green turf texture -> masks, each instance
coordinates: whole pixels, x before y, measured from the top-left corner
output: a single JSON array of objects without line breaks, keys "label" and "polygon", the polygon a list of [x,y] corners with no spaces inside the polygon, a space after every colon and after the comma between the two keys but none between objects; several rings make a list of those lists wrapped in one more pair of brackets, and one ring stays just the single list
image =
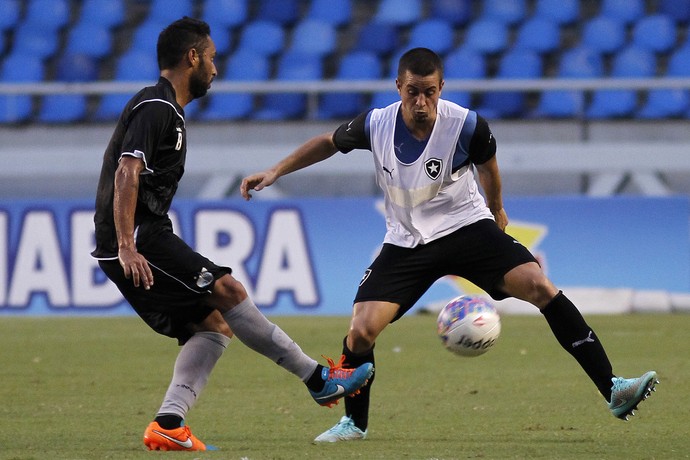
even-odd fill
[{"label": "green turf texture", "polygon": [[[433,316],[408,316],[387,328],[379,339],[376,350],[377,367],[368,438],[362,442],[312,445],[313,438],[341,418],[343,403],[333,409],[318,407],[295,377],[233,339],[187,421],[200,440],[221,447],[218,452],[168,453],[147,452],[142,443],[142,432],[154,415],[167,387],[177,350],[176,342],[153,333],[137,318],[0,318],[0,459],[427,459],[663,459],[690,458],[690,315],[641,315],[593,316],[586,318],[602,340],[618,375],[632,377],[654,368],[662,383],[628,423],[613,417],[593,385],[570,356],[559,347],[541,316],[503,316],[501,339],[487,354],[474,358],[457,357],[441,347]],[[338,359],[349,319],[345,317],[274,317],[274,321],[290,334],[306,352],[324,362],[321,353]]]}]

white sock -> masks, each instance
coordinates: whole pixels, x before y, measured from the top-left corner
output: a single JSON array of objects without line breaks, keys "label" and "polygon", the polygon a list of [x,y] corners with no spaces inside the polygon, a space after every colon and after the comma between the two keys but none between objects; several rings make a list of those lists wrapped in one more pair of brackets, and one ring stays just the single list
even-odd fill
[{"label": "white sock", "polygon": [[315,360],[305,354],[297,344],[283,331],[276,325],[268,320],[259,310],[249,297],[224,314],[224,318],[237,338],[253,350],[265,356],[282,367],[300,378],[304,383],[312,375],[318,364]]},{"label": "white sock", "polygon": [[172,379],[158,414],[172,414],[177,415],[184,419],[188,411],[193,405],[206,384],[210,374],[218,360],[231,340],[223,334],[212,332],[197,332],[183,345],[176,360]]}]

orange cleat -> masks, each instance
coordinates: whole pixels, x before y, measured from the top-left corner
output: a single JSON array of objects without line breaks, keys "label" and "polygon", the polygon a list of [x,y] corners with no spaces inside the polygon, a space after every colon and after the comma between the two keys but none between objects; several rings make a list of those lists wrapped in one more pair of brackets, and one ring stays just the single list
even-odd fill
[{"label": "orange cleat", "polygon": [[161,428],[157,422],[154,421],[149,424],[144,433],[143,442],[149,450],[172,451],[198,451],[215,450],[212,446],[208,447],[192,434],[189,426],[183,426],[169,430]]}]

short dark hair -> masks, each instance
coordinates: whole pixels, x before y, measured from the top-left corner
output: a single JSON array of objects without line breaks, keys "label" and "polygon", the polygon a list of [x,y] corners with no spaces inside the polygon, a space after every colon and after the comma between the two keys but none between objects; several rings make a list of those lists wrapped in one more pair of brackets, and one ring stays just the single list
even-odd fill
[{"label": "short dark hair", "polygon": [[439,72],[440,79],[443,80],[443,63],[440,57],[433,51],[427,48],[418,47],[409,50],[400,57],[398,67],[398,78],[403,79],[405,72],[409,70],[412,74],[422,76],[427,76],[437,71]]},{"label": "short dark hair", "polygon": [[204,21],[185,16],[167,26],[159,35],[157,43],[157,53],[158,65],[160,70],[169,69],[175,67],[190,49],[195,48],[201,54],[207,45],[207,39],[210,35],[210,26]]}]

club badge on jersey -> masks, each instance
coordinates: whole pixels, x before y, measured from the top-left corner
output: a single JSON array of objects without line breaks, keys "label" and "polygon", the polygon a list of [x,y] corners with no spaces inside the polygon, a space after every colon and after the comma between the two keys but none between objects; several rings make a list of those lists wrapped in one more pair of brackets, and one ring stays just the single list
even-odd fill
[{"label": "club badge on jersey", "polygon": [[432,180],[436,180],[440,175],[443,169],[443,164],[442,159],[432,158],[427,160],[424,164],[425,171],[428,177],[432,179]]}]

